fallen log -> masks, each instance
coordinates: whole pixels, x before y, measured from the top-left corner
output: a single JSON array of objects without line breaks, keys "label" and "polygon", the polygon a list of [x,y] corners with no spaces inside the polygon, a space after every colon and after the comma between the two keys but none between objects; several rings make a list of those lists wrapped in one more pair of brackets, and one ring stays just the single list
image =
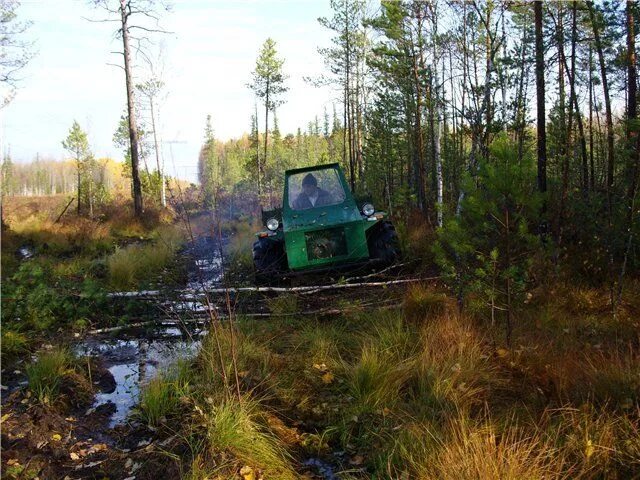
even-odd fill
[{"label": "fallen log", "polygon": [[[201,324],[206,325],[210,320],[209,315],[203,315],[199,318],[181,319],[165,318],[117,326],[91,330],[87,332],[87,335],[91,335],[116,332],[129,329],[157,325],[177,326],[191,324]],[[362,308],[340,309],[332,308],[334,309],[321,309],[309,311],[282,313],[236,313],[231,317],[228,315],[216,315],[214,318],[221,321],[239,317],[254,318],[259,318],[307,316],[335,316],[353,311],[362,311]],[[376,305],[375,308],[363,309],[366,310],[374,310],[400,308],[401,304],[396,303],[387,305]]]},{"label": "fallen log", "polygon": [[[304,292],[313,293],[321,291],[332,290],[355,288],[382,287],[408,283],[413,283],[438,279],[441,277],[419,277],[413,278],[373,282],[342,283],[327,285],[322,285],[291,287],[239,287],[217,288],[209,288],[205,290],[184,290],[182,294],[189,295],[201,295],[205,293],[299,293]],[[162,292],[158,290],[150,290],[152,291],[130,292],[113,292],[108,294],[109,297],[114,298],[122,297],[131,298],[138,298],[155,297],[160,296]]]}]

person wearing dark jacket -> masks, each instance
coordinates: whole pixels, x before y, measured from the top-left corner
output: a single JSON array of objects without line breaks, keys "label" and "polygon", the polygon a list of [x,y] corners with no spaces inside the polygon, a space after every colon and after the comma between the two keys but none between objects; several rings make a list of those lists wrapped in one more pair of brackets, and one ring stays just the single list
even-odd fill
[{"label": "person wearing dark jacket", "polygon": [[323,189],[318,187],[316,178],[311,172],[303,178],[302,185],[302,190],[293,203],[293,208],[297,210],[302,210],[332,204],[332,197],[330,193]]}]

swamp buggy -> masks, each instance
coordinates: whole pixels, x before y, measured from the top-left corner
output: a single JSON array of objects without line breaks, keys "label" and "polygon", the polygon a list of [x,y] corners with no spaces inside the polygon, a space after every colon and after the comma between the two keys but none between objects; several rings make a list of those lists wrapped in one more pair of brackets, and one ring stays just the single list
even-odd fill
[{"label": "swamp buggy", "polygon": [[327,272],[370,266],[388,266],[397,261],[400,255],[398,236],[392,223],[369,202],[358,202],[349,189],[342,168],[336,163],[286,171],[282,207],[262,212],[262,221],[267,229],[256,234],[257,239],[253,246],[253,260],[257,284],[270,284],[299,274]]}]

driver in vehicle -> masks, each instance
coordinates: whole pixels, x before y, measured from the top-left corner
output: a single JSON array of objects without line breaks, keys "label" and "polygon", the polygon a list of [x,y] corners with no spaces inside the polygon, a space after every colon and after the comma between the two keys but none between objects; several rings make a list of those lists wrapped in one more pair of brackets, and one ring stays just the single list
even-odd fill
[{"label": "driver in vehicle", "polygon": [[311,172],[303,178],[302,185],[302,190],[295,200],[293,204],[294,209],[298,210],[302,210],[320,206],[324,206],[332,204],[332,195],[327,191],[318,187],[316,178]]}]

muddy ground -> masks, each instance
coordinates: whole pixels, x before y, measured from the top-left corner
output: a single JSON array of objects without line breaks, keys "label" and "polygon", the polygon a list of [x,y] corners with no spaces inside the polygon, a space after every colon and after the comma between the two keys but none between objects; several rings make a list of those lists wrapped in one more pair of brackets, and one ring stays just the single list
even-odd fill
[{"label": "muddy ground", "polygon": [[[193,358],[197,352],[202,336],[206,334],[207,310],[193,292],[225,286],[224,274],[226,238],[211,236],[198,231],[196,237],[181,253],[181,260],[186,265],[188,273],[185,285],[157,284],[160,294],[146,300],[142,295],[139,301],[148,302],[155,315],[155,322],[143,322],[144,326],[68,339],[70,349],[81,358],[90,357],[92,385],[77,385],[70,379],[65,392],[66,403],[44,408],[26,389],[26,379],[20,363],[2,371],[2,454],[3,478],[80,478],[139,479],[178,478],[182,475],[179,459],[188,447],[178,433],[180,425],[152,430],[137,419],[135,413],[142,387],[159,372],[181,358]],[[382,292],[342,291],[332,299],[330,292],[297,295],[293,305],[279,305],[273,301],[277,294],[231,294],[227,303],[226,295],[211,296],[217,315],[240,314],[266,316],[273,313],[284,315],[302,311],[331,317],[344,309],[398,304],[398,296],[391,288]],[[301,475],[308,478],[336,479],[331,463],[340,463],[342,454],[338,451],[330,461],[311,458],[300,460]],[[297,426],[283,426],[295,437],[304,434]],[[248,276],[241,284],[250,286],[252,279]],[[323,282],[334,282],[336,278],[323,278]],[[337,305],[330,310],[326,305]]]}]

